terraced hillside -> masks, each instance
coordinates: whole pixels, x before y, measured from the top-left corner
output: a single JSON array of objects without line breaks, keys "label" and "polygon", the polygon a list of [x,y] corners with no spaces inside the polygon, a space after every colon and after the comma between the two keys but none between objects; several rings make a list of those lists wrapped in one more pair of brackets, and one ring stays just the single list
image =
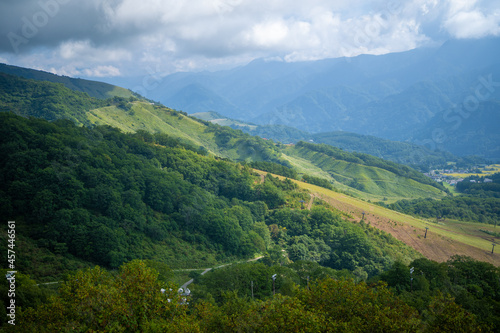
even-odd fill
[{"label": "terraced hillside", "polygon": [[[434,186],[420,174],[412,169],[392,163],[381,164],[379,159],[374,159],[373,163],[367,162],[350,153],[346,153],[332,147],[315,145],[303,143],[293,146],[289,146],[283,150],[289,162],[302,173],[312,173],[318,176],[329,179],[334,185],[355,195],[366,199],[390,201],[410,197],[424,197],[439,198],[445,195],[442,188]],[[336,154],[330,153],[332,151]]]}]

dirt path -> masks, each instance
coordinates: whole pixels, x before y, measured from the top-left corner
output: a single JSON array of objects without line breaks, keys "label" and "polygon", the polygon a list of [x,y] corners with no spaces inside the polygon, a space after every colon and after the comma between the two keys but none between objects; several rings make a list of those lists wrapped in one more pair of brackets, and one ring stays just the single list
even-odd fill
[{"label": "dirt path", "polygon": [[[184,289],[192,283],[193,283],[194,279],[190,279],[190,280],[183,284],[180,288]],[[247,262],[251,262],[256,261],[264,257],[262,256],[259,257],[245,261],[245,263]],[[203,275],[212,270],[212,268],[205,268],[201,275]],[[220,268],[231,265],[233,264],[225,264],[223,265],[222,265],[215,267],[215,269]],[[181,271],[200,270],[204,268],[199,268],[201,269],[182,269],[178,271]]]},{"label": "dirt path", "polygon": [[307,208],[309,210],[311,210],[314,200],[314,199],[316,196],[315,194],[311,193],[310,195],[310,199],[308,203]]}]

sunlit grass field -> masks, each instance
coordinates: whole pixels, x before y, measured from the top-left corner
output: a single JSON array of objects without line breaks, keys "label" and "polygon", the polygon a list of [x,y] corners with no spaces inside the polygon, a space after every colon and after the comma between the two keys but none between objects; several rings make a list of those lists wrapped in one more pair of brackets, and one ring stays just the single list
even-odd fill
[{"label": "sunlit grass field", "polygon": [[444,175],[450,176],[456,178],[464,178],[472,176],[487,176],[496,173],[500,172],[500,164],[491,164],[493,165],[488,165],[484,170],[483,168],[482,173],[444,173]]},{"label": "sunlit grass field", "polygon": [[[478,230],[483,229],[491,231],[500,232],[500,226],[495,227],[488,224],[447,220],[445,221],[428,220],[415,217],[391,210],[366,201],[341,193],[336,192],[314,185],[295,180],[291,180],[300,187],[322,195],[356,207],[370,214],[386,218],[396,223],[405,224],[424,231],[427,226],[430,232],[436,235],[447,237],[453,240],[484,250],[491,250],[492,246],[492,236]],[[275,176],[281,179],[286,177]]]}]

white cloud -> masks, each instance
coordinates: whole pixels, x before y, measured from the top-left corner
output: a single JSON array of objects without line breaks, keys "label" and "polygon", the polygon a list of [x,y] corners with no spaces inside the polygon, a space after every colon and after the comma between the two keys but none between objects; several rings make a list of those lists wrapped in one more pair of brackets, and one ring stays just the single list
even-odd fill
[{"label": "white cloud", "polygon": [[276,21],[266,22],[257,24],[251,28],[251,32],[247,35],[246,39],[248,43],[252,44],[258,47],[269,48],[273,48],[277,46],[282,46],[289,33],[289,29],[286,23],[281,20]]},{"label": "white cloud", "polygon": [[[353,56],[362,53],[378,54],[412,49],[436,39],[441,42],[448,38],[477,38],[490,35],[499,35],[500,2],[492,0],[410,0],[398,2],[355,0],[308,0],[141,0],[91,0],[85,1],[72,1],[60,8],[60,12],[20,49],[20,53],[14,54],[7,39],[0,40],[0,56],[9,62],[23,66],[35,65],[48,69],[58,69],[85,75],[141,75],[149,68],[156,68],[162,73],[180,70],[200,70],[240,64],[258,57],[267,58],[278,57],[287,61],[300,61],[342,56]],[[24,0],[8,6],[5,2],[0,2],[0,12],[9,11],[9,17],[0,22],[0,34],[5,36],[10,31],[22,33],[22,16],[28,17],[41,10],[38,0]]]},{"label": "white cloud", "polygon": [[444,26],[455,38],[479,38],[491,35],[496,36],[500,35],[500,13],[498,12],[487,15],[477,10],[467,12],[460,12],[451,17],[444,22]]},{"label": "white cloud", "polygon": [[488,36],[496,36],[500,35],[500,4],[498,1],[464,0],[448,0],[447,7],[442,19],[442,28],[446,30],[453,38],[480,38]]}]

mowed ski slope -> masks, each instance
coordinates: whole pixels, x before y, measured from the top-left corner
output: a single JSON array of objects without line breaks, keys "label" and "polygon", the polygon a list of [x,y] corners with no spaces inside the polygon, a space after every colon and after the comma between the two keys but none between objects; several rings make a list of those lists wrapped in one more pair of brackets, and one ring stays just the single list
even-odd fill
[{"label": "mowed ski slope", "polygon": [[[395,237],[413,248],[429,259],[441,262],[448,260],[452,255],[464,255],[500,266],[500,247],[495,248],[495,253],[491,254],[492,244],[495,240],[492,236],[479,232],[479,228],[494,231],[494,226],[476,223],[454,222],[442,222],[436,223],[404,214],[355,198],[317,186],[295,180],[291,180],[303,188],[307,189],[312,193],[336,208],[352,216],[352,222],[357,223],[362,219],[364,214],[365,223],[391,234]],[[429,228],[425,238],[426,227]],[[282,179],[286,178],[275,175]],[[260,173],[266,173],[259,171],[255,170]]]}]

